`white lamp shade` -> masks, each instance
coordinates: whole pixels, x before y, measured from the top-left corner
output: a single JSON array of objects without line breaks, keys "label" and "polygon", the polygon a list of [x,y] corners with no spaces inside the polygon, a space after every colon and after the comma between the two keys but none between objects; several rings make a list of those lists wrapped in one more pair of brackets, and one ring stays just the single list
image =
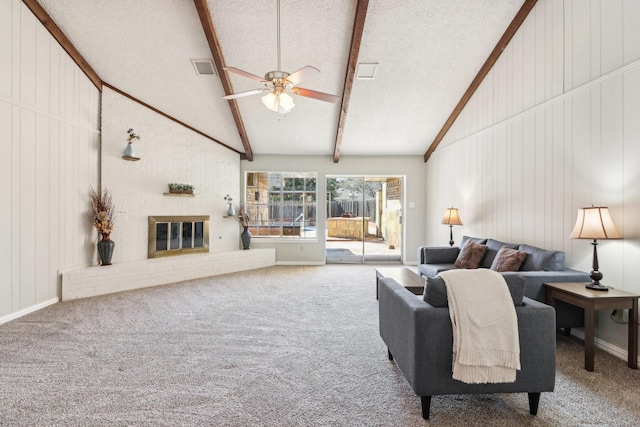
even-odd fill
[{"label": "white lamp shade", "polygon": [[447,208],[444,216],[442,220],[442,224],[451,225],[463,225],[459,215],[458,209],[453,207],[451,208]]},{"label": "white lamp shade", "polygon": [[576,222],[574,228],[569,237],[576,239],[619,239],[623,237],[617,229],[612,220],[609,212],[608,207],[586,207],[578,209],[578,213]]}]

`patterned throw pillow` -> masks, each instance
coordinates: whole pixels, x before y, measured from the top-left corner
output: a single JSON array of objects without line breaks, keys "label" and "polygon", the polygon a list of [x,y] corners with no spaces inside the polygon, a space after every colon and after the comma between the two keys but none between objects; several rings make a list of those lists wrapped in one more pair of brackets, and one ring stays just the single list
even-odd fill
[{"label": "patterned throw pillow", "polygon": [[487,251],[487,246],[475,243],[472,241],[468,241],[462,249],[459,254],[454,264],[456,267],[466,269],[474,269],[478,268],[483,258]]},{"label": "patterned throw pillow", "polygon": [[498,272],[518,271],[528,255],[526,252],[521,251],[503,246],[498,252],[490,268]]}]

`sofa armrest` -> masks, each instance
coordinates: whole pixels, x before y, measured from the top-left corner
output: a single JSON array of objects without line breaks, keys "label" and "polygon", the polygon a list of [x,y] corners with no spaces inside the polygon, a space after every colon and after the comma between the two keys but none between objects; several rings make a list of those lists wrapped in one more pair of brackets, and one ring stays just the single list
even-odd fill
[{"label": "sofa armrest", "polygon": [[451,264],[455,262],[461,248],[455,247],[444,247],[422,246],[418,248],[418,264]]}]

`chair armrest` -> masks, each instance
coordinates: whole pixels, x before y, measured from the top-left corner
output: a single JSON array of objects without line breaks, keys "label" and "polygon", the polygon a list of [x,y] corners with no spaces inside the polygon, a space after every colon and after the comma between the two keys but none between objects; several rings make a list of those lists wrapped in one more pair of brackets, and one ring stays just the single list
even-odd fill
[{"label": "chair armrest", "polygon": [[418,264],[450,264],[454,263],[461,249],[457,247],[444,247],[422,246],[418,248]]}]

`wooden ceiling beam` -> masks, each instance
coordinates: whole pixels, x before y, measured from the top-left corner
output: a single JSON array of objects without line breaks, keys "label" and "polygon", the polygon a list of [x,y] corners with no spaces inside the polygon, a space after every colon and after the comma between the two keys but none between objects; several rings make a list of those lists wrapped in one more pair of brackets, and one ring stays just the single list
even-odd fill
[{"label": "wooden ceiling beam", "polygon": [[358,0],[354,21],[349,57],[343,93],[339,120],[333,157],[334,163],[338,163],[340,157],[347,114],[350,97],[352,90],[359,53],[369,2],[368,0]]},{"label": "wooden ceiling beam", "polygon": [[498,59],[537,2],[537,0],[526,0],[487,59],[462,97],[424,155],[424,161],[427,162],[430,157],[451,127],[468,102]]},{"label": "wooden ceiling beam", "polygon": [[[233,93],[232,86],[227,74],[224,69],[225,64],[218,40],[215,31],[208,6],[206,0],[193,0],[200,19],[212,56],[216,69],[218,75],[222,84],[225,95],[229,95]],[[230,99],[228,102],[239,134],[245,151],[243,158],[253,162],[253,154],[251,146],[248,139],[238,105],[235,99]]]},{"label": "wooden ceiling beam", "polygon": [[69,54],[71,58],[91,81],[99,91],[102,91],[102,80],[82,56],[62,31],[38,2],[37,0],[22,0],[26,7],[29,8],[36,17],[49,32],[65,51]]}]

